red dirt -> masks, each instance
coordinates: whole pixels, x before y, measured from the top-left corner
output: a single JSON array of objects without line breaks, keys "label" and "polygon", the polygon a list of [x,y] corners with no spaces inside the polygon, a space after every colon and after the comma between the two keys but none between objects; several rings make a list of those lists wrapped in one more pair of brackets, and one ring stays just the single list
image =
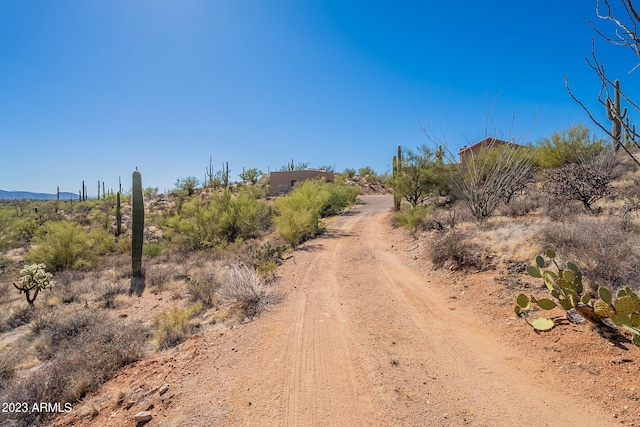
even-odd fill
[{"label": "red dirt", "polygon": [[[528,424],[539,426],[640,426],[637,350],[632,344],[619,349],[585,325],[564,326],[538,335],[511,311],[517,291],[495,280],[497,272],[468,275],[431,270],[422,258],[422,243],[390,227],[391,196],[363,196],[356,207],[329,224],[327,233],[302,245],[278,271],[279,278],[271,287],[285,299],[253,322],[222,332],[210,326],[176,348],[153,355],[127,367],[95,393],[49,424],[57,426],[134,426],[133,414],[149,409],[153,418],[146,426],[279,425],[394,426],[508,426]],[[170,387],[161,395],[160,389],[165,383]]]}]

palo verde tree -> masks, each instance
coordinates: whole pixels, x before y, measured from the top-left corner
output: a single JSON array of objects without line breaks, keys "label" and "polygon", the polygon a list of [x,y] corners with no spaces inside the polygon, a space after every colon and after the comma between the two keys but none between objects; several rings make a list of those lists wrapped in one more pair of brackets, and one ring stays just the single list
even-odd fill
[{"label": "palo verde tree", "polygon": [[582,159],[587,159],[605,152],[607,148],[606,141],[595,136],[588,127],[581,123],[563,129],[554,131],[550,136],[539,139],[536,143],[533,155],[533,159],[534,163],[542,168],[554,168],[563,166],[570,163],[574,163]]},{"label": "palo verde tree", "polygon": [[394,194],[406,200],[414,208],[419,205],[424,203],[429,198],[437,195],[446,188],[445,172],[443,166],[439,165],[435,154],[425,145],[421,145],[416,151],[406,150],[402,157],[401,164],[396,158],[395,162],[398,169],[392,179],[392,185],[394,189]]}]

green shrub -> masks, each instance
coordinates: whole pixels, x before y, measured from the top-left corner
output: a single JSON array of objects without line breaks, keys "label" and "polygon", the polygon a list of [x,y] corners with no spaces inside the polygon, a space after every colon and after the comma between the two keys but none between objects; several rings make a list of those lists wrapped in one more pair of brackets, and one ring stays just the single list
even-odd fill
[{"label": "green shrub", "polygon": [[354,204],[359,193],[359,188],[357,187],[333,183],[326,183],[325,186],[328,189],[329,197],[322,210],[321,215],[324,217],[335,215],[337,214],[349,206]]},{"label": "green shrub", "polygon": [[195,192],[196,189],[200,183],[196,177],[191,176],[183,179],[178,179],[175,184],[177,192],[183,193],[188,196],[192,196]]},{"label": "green shrub", "polygon": [[156,329],[154,337],[159,347],[164,349],[172,347],[185,340],[192,331],[193,326],[190,322],[192,318],[202,311],[203,307],[202,303],[197,303],[190,306],[183,308],[175,306],[160,313],[156,318]]},{"label": "green shrub", "polygon": [[143,255],[146,256],[151,257],[155,257],[160,256],[165,246],[161,244],[151,243],[150,243],[143,246]]},{"label": "green shrub", "polygon": [[33,239],[34,247],[24,257],[28,263],[45,263],[49,269],[56,271],[72,268],[92,267],[100,261],[100,257],[113,247],[115,239],[112,235],[101,229],[95,229],[88,232],[68,221],[61,221],[57,222],[48,222],[43,226],[40,234]]},{"label": "green shrub", "polygon": [[327,188],[322,181],[310,180],[297,185],[293,191],[283,198],[278,200],[275,205],[277,215],[274,219],[274,223],[278,232],[283,239],[289,243],[295,248],[300,241],[306,238],[316,235],[319,231],[321,214],[331,196]]},{"label": "green shrub", "polygon": [[357,174],[368,182],[375,182],[379,180],[378,174],[375,171],[375,170],[368,166],[359,169]]},{"label": "green shrub", "polygon": [[578,161],[581,158],[589,158],[604,152],[607,145],[605,141],[592,135],[590,129],[582,124],[578,124],[569,127],[563,130],[553,132],[551,136],[543,138],[536,143],[533,158],[534,162],[539,166],[545,168],[554,168]]},{"label": "green shrub", "polygon": [[318,234],[320,230],[320,217],[334,215],[356,201],[359,189],[341,184],[329,183],[317,180],[309,180],[298,184],[291,193],[276,202],[275,206],[277,214],[273,221],[280,236],[295,248],[300,241]]},{"label": "green shrub", "polygon": [[265,203],[254,198],[250,192],[243,191],[233,196],[229,190],[225,190],[220,193],[214,195],[209,203],[204,203],[199,199],[194,199],[184,203],[181,213],[169,218],[164,225],[169,229],[170,238],[190,249],[196,250],[234,242],[239,239],[247,239],[255,236],[264,225],[268,211]]},{"label": "green shrub", "polygon": [[433,210],[433,206],[425,206],[419,205],[413,208],[409,208],[395,213],[395,223],[397,226],[409,228],[413,230],[417,230],[424,222],[426,218]]}]

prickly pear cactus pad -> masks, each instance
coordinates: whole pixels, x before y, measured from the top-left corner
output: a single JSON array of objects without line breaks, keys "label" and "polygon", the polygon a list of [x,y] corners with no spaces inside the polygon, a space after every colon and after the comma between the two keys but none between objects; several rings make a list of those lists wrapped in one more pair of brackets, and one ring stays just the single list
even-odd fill
[{"label": "prickly pear cactus pad", "polygon": [[[598,288],[597,296],[586,293],[582,281],[582,274],[575,264],[569,262],[566,269],[561,268],[556,261],[556,253],[550,250],[545,252],[548,261],[541,256],[537,256],[533,265],[527,267],[527,273],[534,278],[542,279],[552,298],[539,298],[522,294],[517,296],[514,311],[517,316],[524,317],[529,325],[539,331],[548,331],[556,325],[553,320],[541,317],[531,321],[526,319],[530,310],[534,308],[549,310],[556,308],[575,311],[585,318],[595,323],[603,323],[607,320],[617,326],[620,334],[631,334],[633,344],[640,347],[640,297],[631,289],[627,287],[618,291],[614,300],[613,293],[607,288],[602,286]],[[551,264],[555,267],[555,271],[544,267]],[[572,322],[572,317],[567,315],[566,319]]]}]

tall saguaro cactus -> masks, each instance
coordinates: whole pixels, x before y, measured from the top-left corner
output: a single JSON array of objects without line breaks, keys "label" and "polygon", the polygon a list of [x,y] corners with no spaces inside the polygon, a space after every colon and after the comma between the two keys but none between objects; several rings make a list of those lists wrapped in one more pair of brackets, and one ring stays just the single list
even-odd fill
[{"label": "tall saguaro cactus", "polygon": [[226,163],[223,163],[222,168],[221,177],[224,188],[228,188],[230,175],[229,167],[228,162],[224,162]]},{"label": "tall saguaro cactus", "polygon": [[397,156],[393,156],[392,165],[392,176],[396,187],[394,190],[394,209],[399,212],[402,198],[397,189],[397,181],[402,173],[402,154],[401,147],[402,146],[398,145],[397,150]]},{"label": "tall saguaro cactus", "polygon": [[122,221],[121,200],[121,193],[117,191],[116,198],[116,236],[120,235],[122,231]]},{"label": "tall saguaro cactus", "polygon": [[141,175],[137,168],[132,175],[132,193],[131,197],[132,211],[132,279],[131,283],[130,294],[134,292],[140,297],[144,289],[144,275],[142,269],[143,229],[144,231],[144,207],[142,186]]},{"label": "tall saguaro cactus", "polygon": [[612,130],[613,146],[615,151],[619,150],[621,146],[622,134],[622,123],[625,118],[627,113],[627,108],[625,107],[621,112],[620,93],[620,85],[619,80],[615,80],[614,85],[614,99],[612,102],[610,98],[606,98],[607,114],[608,119],[612,121]]}]

